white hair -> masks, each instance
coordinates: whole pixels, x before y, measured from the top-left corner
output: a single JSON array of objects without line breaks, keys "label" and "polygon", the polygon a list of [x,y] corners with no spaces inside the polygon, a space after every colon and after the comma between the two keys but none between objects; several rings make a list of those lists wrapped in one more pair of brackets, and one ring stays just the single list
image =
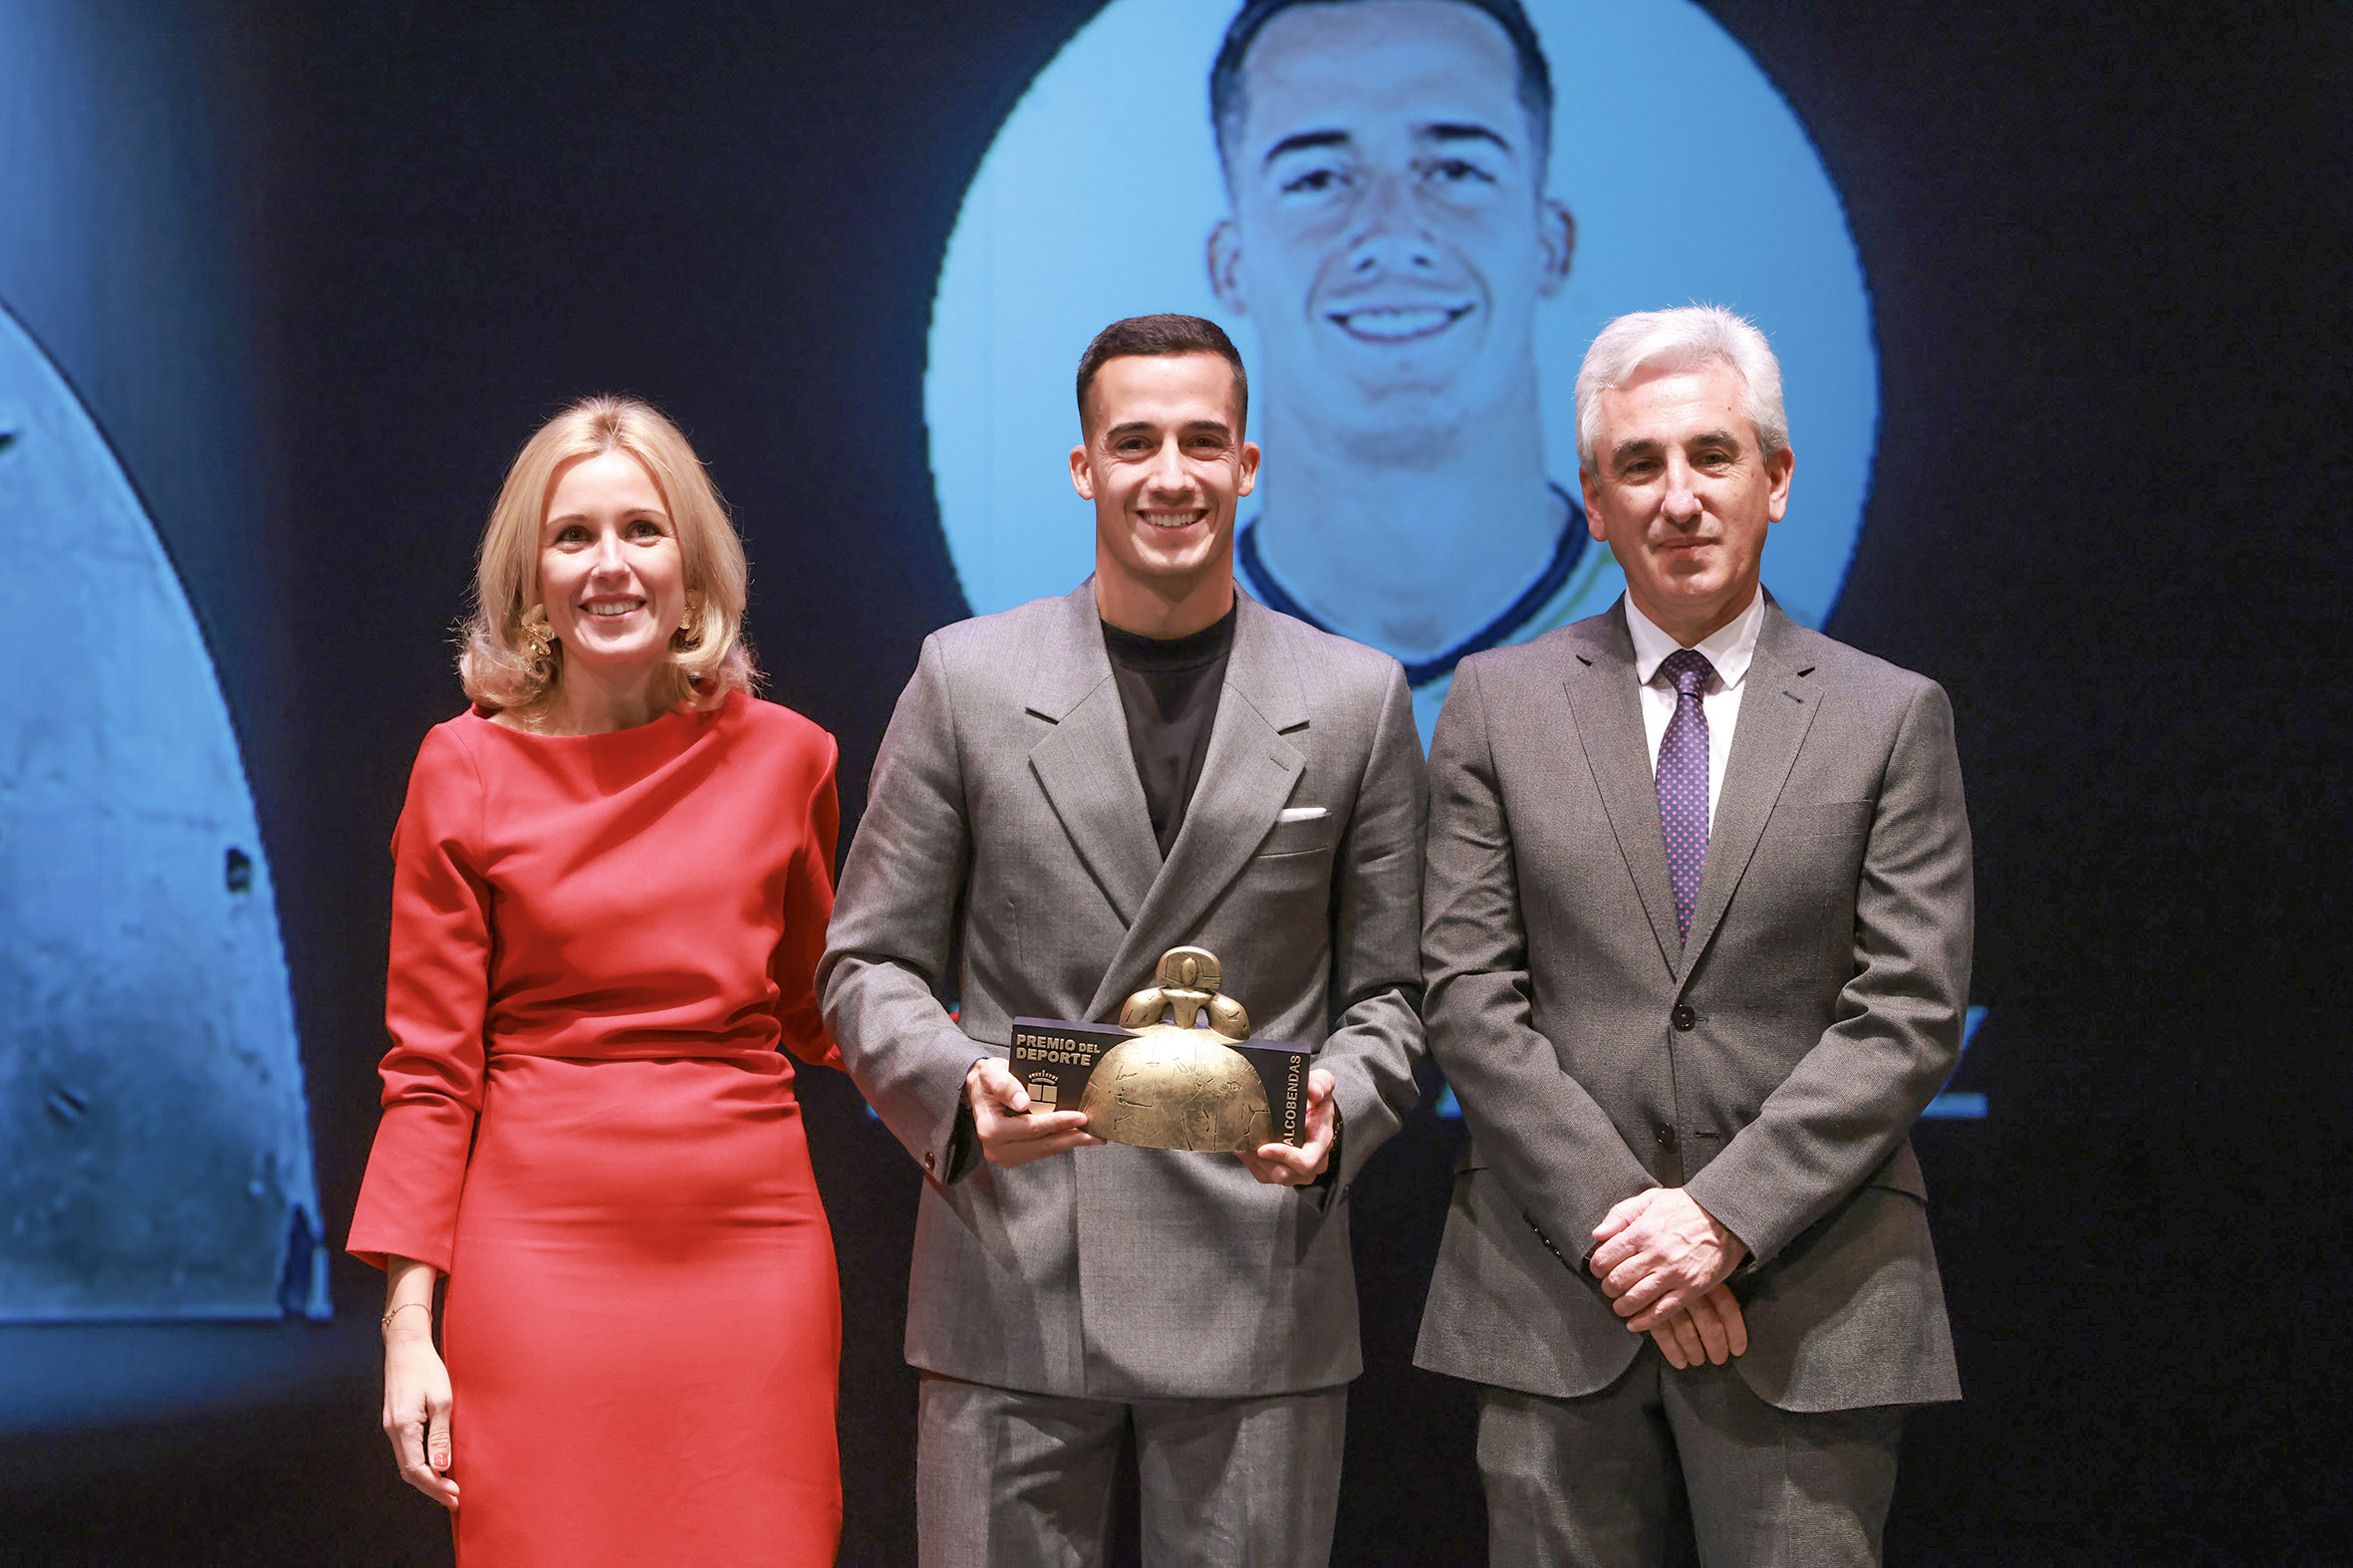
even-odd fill
[{"label": "white hair", "polygon": [[1599,395],[1648,372],[1676,373],[1712,361],[1727,365],[1741,379],[1746,392],[1744,412],[1757,430],[1762,455],[1768,457],[1789,445],[1779,366],[1762,333],[1747,320],[1720,306],[1698,305],[1622,316],[1606,326],[1588,349],[1575,385],[1578,459],[1582,471],[1593,471],[1600,422]]}]

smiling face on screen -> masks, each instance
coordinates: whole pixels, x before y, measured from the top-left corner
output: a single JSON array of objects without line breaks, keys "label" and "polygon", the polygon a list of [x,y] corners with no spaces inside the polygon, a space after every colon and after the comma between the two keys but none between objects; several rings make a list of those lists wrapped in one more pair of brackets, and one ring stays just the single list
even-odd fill
[{"label": "smiling face on screen", "polygon": [[1565,208],[1541,195],[1546,153],[1517,92],[1517,63],[1509,38],[1489,16],[1453,0],[1363,0],[1343,5],[1301,5],[1277,15],[1249,46],[1239,116],[1225,155],[1233,215],[1210,236],[1211,281],[1228,308],[1250,315],[1259,336],[1269,405],[1340,436],[1392,443],[1471,417],[1500,399],[1532,392],[1535,311],[1566,282],[1574,231]]}]

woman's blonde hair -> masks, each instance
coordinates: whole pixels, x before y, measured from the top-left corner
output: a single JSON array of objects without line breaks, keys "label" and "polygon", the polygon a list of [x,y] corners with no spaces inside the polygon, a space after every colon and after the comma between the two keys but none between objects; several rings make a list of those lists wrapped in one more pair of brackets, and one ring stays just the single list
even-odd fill
[{"label": "woman's blonde hair", "polygon": [[678,699],[704,710],[717,706],[729,690],[750,690],[760,677],[741,630],[748,576],[745,555],[724,503],[684,435],[658,409],[633,397],[602,395],[580,399],[552,418],[525,443],[505,478],[479,546],[473,609],[462,625],[458,667],[465,691],[476,704],[532,718],[548,710],[561,686],[562,645],[544,639],[545,653],[536,653],[525,622],[539,607],[538,559],[547,508],[558,471],[571,461],[622,449],[645,466],[666,503],[681,555],[690,625],[671,636],[668,665]]}]

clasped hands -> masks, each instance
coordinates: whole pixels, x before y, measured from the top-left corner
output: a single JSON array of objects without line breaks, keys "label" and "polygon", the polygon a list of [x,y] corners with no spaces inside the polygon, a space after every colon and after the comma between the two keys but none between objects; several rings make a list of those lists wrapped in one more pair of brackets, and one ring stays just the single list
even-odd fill
[{"label": "clasped hands", "polygon": [[[991,1056],[978,1059],[967,1072],[965,1088],[984,1156],[992,1165],[1009,1169],[1078,1148],[1099,1147],[1106,1141],[1086,1131],[1087,1115],[1078,1110],[1034,1111],[1028,1095],[1002,1059]],[[1297,1149],[1282,1143],[1262,1144],[1254,1154],[1237,1152],[1237,1157],[1256,1179],[1265,1184],[1302,1185],[1313,1181],[1324,1173],[1334,1139],[1333,1075],[1320,1067],[1309,1072],[1305,1143]]]},{"label": "clasped hands", "polygon": [[1747,1350],[1747,1334],[1739,1304],[1723,1282],[1746,1256],[1746,1245],[1679,1187],[1655,1187],[1619,1202],[1592,1233],[1597,1243],[1589,1265],[1631,1332],[1649,1333],[1670,1362],[1678,1369],[1708,1362],[1719,1365]]}]

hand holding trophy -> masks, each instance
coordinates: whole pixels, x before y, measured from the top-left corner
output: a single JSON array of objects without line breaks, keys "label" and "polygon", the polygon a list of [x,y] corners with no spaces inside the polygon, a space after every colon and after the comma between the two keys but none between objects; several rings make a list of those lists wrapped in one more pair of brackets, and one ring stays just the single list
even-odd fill
[{"label": "hand holding trophy", "polygon": [[1311,1050],[1248,1040],[1249,1020],[1243,1005],[1218,991],[1223,970],[1216,956],[1203,948],[1182,946],[1168,950],[1159,963],[1154,984],[1132,995],[1121,1011],[1121,1028],[1024,1018],[1014,1020],[1010,1070],[1037,1110],[1074,1106],[1087,1114],[1086,1131],[1109,1142],[1176,1151],[1253,1156],[1264,1144],[1301,1144],[1305,1130]]}]

